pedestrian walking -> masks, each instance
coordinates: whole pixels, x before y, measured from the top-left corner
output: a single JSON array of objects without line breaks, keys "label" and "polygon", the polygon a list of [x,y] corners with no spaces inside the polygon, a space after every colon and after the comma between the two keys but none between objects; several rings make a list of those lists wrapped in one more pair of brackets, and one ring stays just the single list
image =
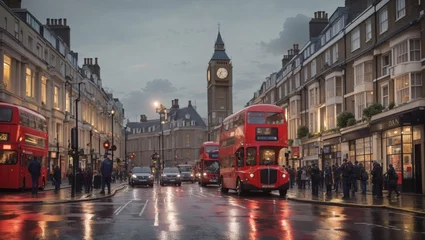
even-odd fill
[{"label": "pedestrian walking", "polygon": [[93,183],[93,171],[90,165],[89,165],[85,172],[85,192],[87,193],[91,192]]},{"label": "pedestrian walking", "polygon": [[361,190],[361,194],[365,195],[367,190],[367,182],[369,178],[369,176],[364,167],[362,163],[359,164],[360,172],[360,182]]},{"label": "pedestrian walking", "polygon": [[38,192],[38,182],[41,175],[41,165],[39,161],[34,157],[30,156],[32,159],[29,165],[28,166],[28,170],[31,176],[32,182],[32,194],[37,194]]},{"label": "pedestrian walking", "polygon": [[334,188],[336,193],[338,193],[339,188],[341,183],[341,170],[338,164],[335,164],[333,173],[334,181]]},{"label": "pedestrian walking", "polygon": [[350,180],[352,168],[352,164],[350,165],[347,161],[347,159],[344,159],[340,169],[341,169],[342,175],[342,181],[343,193],[343,197],[341,198],[345,199],[349,198],[350,194],[349,195],[351,182]]},{"label": "pedestrian walking", "polygon": [[388,198],[391,198],[391,195],[393,191],[396,193],[396,194],[398,198],[400,194],[397,188],[398,175],[394,168],[392,164],[389,164],[389,167],[387,172],[388,182]]},{"label": "pedestrian walking", "polygon": [[319,185],[321,180],[321,172],[319,168],[314,164],[313,163],[311,170],[312,189],[312,195],[314,196],[318,196],[319,189]]},{"label": "pedestrian walking", "polygon": [[373,191],[373,195],[377,197],[375,198],[383,198],[382,188],[383,182],[382,168],[379,163],[375,160],[373,165],[373,169],[371,174],[372,176]]},{"label": "pedestrian walking", "polygon": [[61,181],[61,170],[57,164],[54,168],[53,175],[54,184],[55,188],[55,193],[58,193],[60,189]]},{"label": "pedestrian walking", "polygon": [[325,177],[326,193],[329,195],[331,195],[332,191],[333,177],[333,173],[332,168],[328,165],[325,169],[324,174],[325,172]]},{"label": "pedestrian walking", "polygon": [[306,167],[304,166],[301,171],[301,177],[300,175],[301,181],[301,189],[305,189],[306,188],[307,174]]},{"label": "pedestrian walking", "polygon": [[358,161],[355,161],[355,163],[352,167],[352,170],[350,178],[351,180],[351,189],[353,196],[358,190],[358,181],[360,177],[360,169],[358,165]]},{"label": "pedestrian walking", "polygon": [[112,193],[111,192],[111,179],[113,171],[113,164],[112,160],[108,158],[107,154],[105,154],[105,158],[102,162],[100,171],[102,176],[102,185],[100,194],[105,194],[105,185],[107,186],[108,190],[108,194]]}]

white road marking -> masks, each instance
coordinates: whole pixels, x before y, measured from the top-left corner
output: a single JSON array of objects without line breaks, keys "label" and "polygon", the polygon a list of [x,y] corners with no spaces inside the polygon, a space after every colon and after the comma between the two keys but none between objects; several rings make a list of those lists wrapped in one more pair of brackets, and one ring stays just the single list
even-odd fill
[{"label": "white road marking", "polygon": [[238,204],[232,203],[230,203],[231,205],[245,209],[247,208],[243,206]]},{"label": "white road marking", "polygon": [[125,204],[120,210],[116,212],[116,215],[120,215],[119,214],[127,205],[133,201],[134,200],[131,200]]},{"label": "white road marking", "polygon": [[117,213],[122,207],[121,205],[120,207],[116,209],[114,213]]},{"label": "white road marking", "polygon": [[198,193],[198,195],[203,197],[207,198],[209,197],[201,193]]},{"label": "white road marking", "polygon": [[142,215],[146,208],[149,200],[146,200],[146,201],[139,215],[139,216],[143,216]]}]

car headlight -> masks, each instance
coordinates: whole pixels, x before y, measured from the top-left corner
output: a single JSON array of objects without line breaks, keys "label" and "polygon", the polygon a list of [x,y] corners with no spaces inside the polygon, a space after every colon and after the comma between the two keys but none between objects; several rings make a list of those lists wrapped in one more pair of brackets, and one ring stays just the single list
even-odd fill
[{"label": "car headlight", "polygon": [[205,176],[207,176],[207,173],[205,172],[202,174]]},{"label": "car headlight", "polygon": [[252,173],[249,175],[252,179],[254,176],[254,174]]},{"label": "car headlight", "polygon": [[132,177],[133,178],[137,178],[137,176],[133,174]]},{"label": "car headlight", "polygon": [[282,177],[285,178],[286,176],[286,174],[282,174]]},{"label": "car headlight", "polygon": [[150,174],[149,178],[153,178],[155,176],[151,175]]},{"label": "car headlight", "polygon": [[179,179],[180,175],[180,174],[178,174],[177,176]]},{"label": "car headlight", "polygon": [[191,177],[193,177],[194,176],[192,172]]},{"label": "car headlight", "polygon": [[198,178],[200,175],[200,173],[197,173]]},{"label": "car headlight", "polygon": [[160,175],[163,177],[166,177],[166,175],[164,174]]}]

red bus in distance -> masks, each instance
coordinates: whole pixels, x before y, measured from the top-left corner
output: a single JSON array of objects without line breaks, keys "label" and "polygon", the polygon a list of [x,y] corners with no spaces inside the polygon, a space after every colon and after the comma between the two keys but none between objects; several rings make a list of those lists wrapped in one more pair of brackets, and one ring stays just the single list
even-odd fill
[{"label": "red bus in distance", "polygon": [[211,142],[204,142],[200,148],[199,157],[199,184],[203,187],[210,184],[218,184],[220,170],[218,157],[219,157],[218,149],[219,147],[219,143],[209,141]]},{"label": "red bus in distance", "polygon": [[47,121],[43,116],[27,108],[21,106],[0,102],[0,189],[24,189],[31,188],[31,176],[28,170],[29,163],[34,159],[39,160],[42,166],[42,170],[39,182],[39,187],[43,190],[46,184],[47,178],[48,135],[47,128]]},{"label": "red bus in distance", "polygon": [[270,192],[274,190],[278,190],[281,196],[285,196],[289,187],[289,175],[283,167],[278,165],[279,152],[282,148],[287,147],[287,123],[285,117],[284,110],[276,105],[266,104],[260,104],[247,107],[228,117],[223,121],[220,132],[219,152],[220,166],[220,188],[223,193],[227,193],[229,189],[235,189],[239,196],[250,190],[261,190],[265,192]]}]

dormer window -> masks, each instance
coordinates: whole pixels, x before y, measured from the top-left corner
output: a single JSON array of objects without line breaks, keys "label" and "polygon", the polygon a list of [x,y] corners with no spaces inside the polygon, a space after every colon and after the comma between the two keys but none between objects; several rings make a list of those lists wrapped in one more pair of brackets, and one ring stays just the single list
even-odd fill
[{"label": "dormer window", "polygon": [[185,119],[189,120],[190,118],[190,114],[188,113],[185,114]]}]

